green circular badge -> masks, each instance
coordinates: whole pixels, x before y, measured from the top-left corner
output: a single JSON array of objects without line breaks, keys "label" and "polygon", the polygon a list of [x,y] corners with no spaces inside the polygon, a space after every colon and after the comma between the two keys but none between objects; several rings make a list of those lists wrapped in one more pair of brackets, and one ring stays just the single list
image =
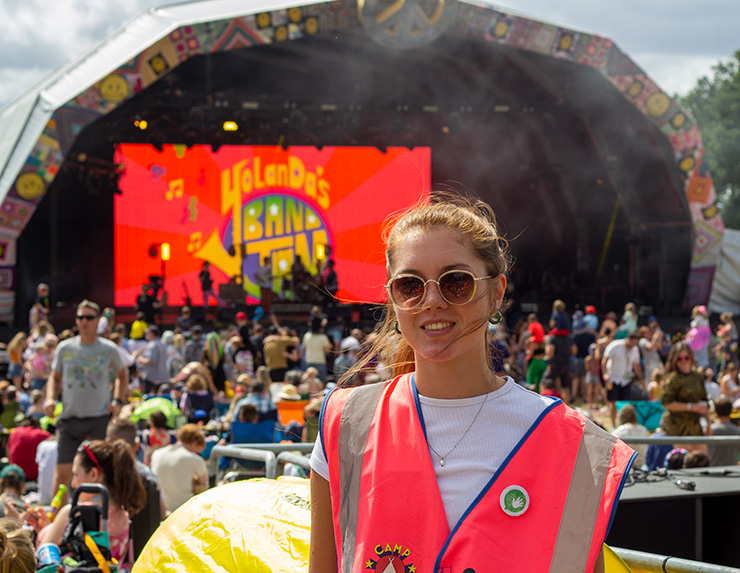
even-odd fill
[{"label": "green circular badge", "polygon": [[530,500],[528,492],[521,486],[516,485],[512,485],[505,488],[500,495],[500,504],[503,511],[508,515],[516,518],[526,512],[529,506]]}]

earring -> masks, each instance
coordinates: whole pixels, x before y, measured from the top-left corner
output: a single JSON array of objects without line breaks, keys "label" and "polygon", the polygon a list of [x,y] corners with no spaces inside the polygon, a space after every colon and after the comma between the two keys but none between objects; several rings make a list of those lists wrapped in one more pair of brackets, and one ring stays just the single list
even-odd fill
[{"label": "earring", "polygon": [[500,310],[497,310],[496,314],[493,316],[489,316],[489,322],[494,325],[497,325],[504,319]]},{"label": "earring", "polygon": [[394,329],[396,333],[401,334],[402,334],[400,330],[398,325],[398,321],[394,321]]}]

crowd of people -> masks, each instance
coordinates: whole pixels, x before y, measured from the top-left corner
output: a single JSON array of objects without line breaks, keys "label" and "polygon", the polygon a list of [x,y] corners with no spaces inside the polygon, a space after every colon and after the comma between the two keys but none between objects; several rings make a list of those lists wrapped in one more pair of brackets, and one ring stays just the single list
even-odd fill
[{"label": "crowd of people", "polygon": [[[227,444],[236,441],[240,426],[268,422],[287,440],[319,442],[319,417],[325,397],[332,388],[369,386],[398,374],[398,353],[391,362],[382,344],[410,328],[414,310],[394,323],[346,324],[341,317],[330,320],[319,306],[313,308],[307,321],[292,328],[280,324],[273,313],[251,322],[243,311],[219,329],[194,321],[189,308],[184,306],[171,329],[163,330],[142,312],[131,325],[116,322],[116,310],[85,300],[76,305],[75,328],[56,331],[43,307],[49,289],[43,285],[30,332],[19,332],[6,344],[10,362],[6,380],[0,381],[0,423],[9,434],[5,451],[9,464],[0,473],[3,515],[25,522],[39,544],[61,541],[70,508],[63,505],[52,522],[42,507],[48,505],[61,484],[103,483],[112,499],[109,526],[113,556],[125,560],[130,521],[149,503],[155,506],[156,523],[208,486],[205,456],[209,442]],[[638,464],[645,468],[738,464],[739,447],[733,445],[697,446],[682,445],[679,436],[740,435],[732,410],[740,407],[738,332],[732,314],[722,314],[717,330],[711,328],[705,307],[696,307],[684,332],[665,333],[654,315],[642,320],[634,303],[627,304],[621,316],[611,311],[600,318],[594,305],[569,310],[565,302],[557,299],[546,319],[535,314],[516,318],[508,327],[501,313],[506,303],[499,298],[485,330],[487,368],[497,375],[486,384],[490,394],[514,384],[535,394],[559,398],[620,438],[650,436],[642,418],[641,403],[659,405],[663,412],[655,435],[677,436],[674,446],[638,447]],[[394,304],[407,313],[415,289],[424,295],[433,281],[447,304],[447,296],[458,296],[452,281],[466,281],[461,271],[448,271],[425,283],[413,274],[402,274],[387,286]],[[0,551],[22,555],[33,536],[0,523]],[[281,425],[279,415],[280,402],[304,401],[302,420]],[[163,399],[172,406],[149,411],[144,419],[136,415],[136,407],[153,399]],[[447,448],[432,451],[443,468],[460,441]],[[420,397],[424,411],[435,412],[443,406],[432,397]],[[488,399],[469,404],[475,414],[464,438]],[[423,328],[444,330],[448,323],[430,324]],[[535,401],[526,407],[539,412],[542,405]],[[148,491],[160,492],[153,501]]]}]

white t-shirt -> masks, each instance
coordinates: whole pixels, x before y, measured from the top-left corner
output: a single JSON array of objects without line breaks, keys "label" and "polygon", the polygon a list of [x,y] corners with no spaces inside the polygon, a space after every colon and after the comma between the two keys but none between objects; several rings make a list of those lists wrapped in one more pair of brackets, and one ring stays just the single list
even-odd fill
[{"label": "white t-shirt", "polygon": [[326,364],[326,347],[332,345],[326,334],[320,333],[307,332],[303,338],[304,356],[306,364]]},{"label": "white t-shirt", "polygon": [[151,469],[159,479],[167,511],[173,511],[190,499],[194,495],[193,486],[193,477],[207,475],[207,468],[205,460],[201,457],[189,451],[180,443],[157,449],[152,455]]},{"label": "white t-shirt", "polygon": [[38,444],[35,457],[39,472],[37,482],[38,489],[40,496],[40,503],[43,505],[50,505],[53,496],[56,492],[52,491],[54,480],[57,457],[57,452],[58,444],[57,440],[50,440],[48,439]]},{"label": "white t-shirt", "polygon": [[607,360],[607,371],[613,384],[620,386],[626,386],[631,380],[631,374],[634,363],[640,363],[640,357],[638,347],[628,348],[624,339],[612,341],[605,349],[604,356]]},{"label": "white t-shirt", "polygon": [[[486,396],[460,399],[436,399],[419,395],[428,441],[438,453],[445,456],[445,465],[440,467],[439,456],[429,449],[446,515],[448,526],[452,529],[498,469],[501,464],[545,409],[553,403],[553,398],[541,396],[518,385],[510,377],[506,377],[504,386]],[[311,458],[311,469],[328,480],[330,476],[319,434]],[[460,443],[454,446],[469,427],[470,429]],[[470,425],[480,409],[480,413],[474,423]]]}]

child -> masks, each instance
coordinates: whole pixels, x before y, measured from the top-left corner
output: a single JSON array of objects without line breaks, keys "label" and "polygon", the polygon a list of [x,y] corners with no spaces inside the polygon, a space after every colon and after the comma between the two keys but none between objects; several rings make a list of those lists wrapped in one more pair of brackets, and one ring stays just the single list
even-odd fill
[{"label": "child", "polygon": [[553,311],[550,320],[550,329],[556,331],[555,335],[560,336],[564,336],[570,333],[570,320],[566,312],[566,305],[564,301],[558,299],[553,302]]},{"label": "child", "polygon": [[650,400],[659,400],[662,393],[664,381],[664,372],[658,368],[654,368],[651,374],[651,380],[648,385],[647,389]]},{"label": "child", "polygon": [[586,400],[589,404],[589,408],[598,408],[599,391],[600,379],[600,367],[598,358],[596,357],[597,347],[597,343],[592,343],[589,347],[589,353],[584,362],[586,391]]},{"label": "child", "polygon": [[42,344],[36,347],[33,354],[26,364],[26,368],[30,371],[31,377],[31,390],[42,390],[45,386],[48,379],[51,373],[51,369],[54,353],[58,340],[56,336],[52,334],[47,334]]},{"label": "child", "polygon": [[150,427],[142,433],[141,443],[144,445],[144,463],[149,466],[150,465],[153,452],[161,448],[172,444],[176,441],[174,436],[167,426],[167,419],[164,413],[159,410],[155,410],[151,415],[149,421]]}]

